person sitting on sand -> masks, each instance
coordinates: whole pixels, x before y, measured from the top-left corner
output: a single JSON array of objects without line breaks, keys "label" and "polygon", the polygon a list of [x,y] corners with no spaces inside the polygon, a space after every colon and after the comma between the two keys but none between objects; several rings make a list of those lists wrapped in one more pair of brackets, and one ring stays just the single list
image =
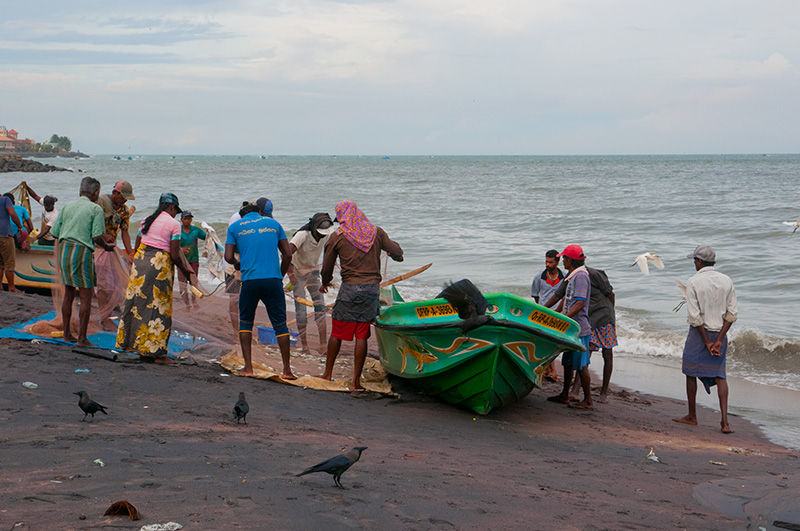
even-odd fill
[{"label": "person sitting on sand", "polygon": [[[591,335],[591,329],[588,314],[589,310],[588,305],[591,294],[591,286],[589,276],[584,265],[586,257],[579,245],[569,245],[558,256],[563,258],[564,265],[569,273],[565,280],[566,286],[566,293],[562,302],[565,315],[575,320],[580,326],[579,336],[586,349],[582,352],[566,352],[562,355],[563,375],[563,390],[559,395],[548,397],[546,400],[567,404],[571,407],[582,409],[593,409],[593,405],[590,388],[591,378],[588,367],[590,360],[589,346]],[[573,371],[577,371],[584,394],[584,401],[577,403],[571,403],[569,397],[570,386],[572,382]]]},{"label": "person sitting on sand", "polygon": [[[206,232],[200,228],[192,225],[193,216],[191,211],[184,211],[181,215],[181,222],[180,245],[182,250],[189,265],[197,276],[199,269],[199,263],[198,240],[206,240]],[[179,289],[182,300],[188,308],[190,304],[189,299],[191,295],[191,304],[193,309],[197,310],[199,307],[196,297],[187,287],[187,279],[179,269],[178,273]]]},{"label": "person sitting on sand", "polygon": [[307,332],[307,314],[306,307],[298,299],[306,296],[306,291],[313,302],[315,319],[319,335],[320,352],[324,352],[325,344],[327,340],[327,332],[325,316],[326,312],[324,297],[321,291],[320,259],[329,235],[333,228],[333,223],[328,213],[316,213],[311,219],[296,232],[290,242],[290,247],[293,257],[289,274],[290,282],[294,285],[293,294],[295,301],[295,316],[302,346],[304,350],[309,351]]},{"label": "person sitting on sand", "polygon": [[12,201],[5,196],[0,196],[0,283],[5,272],[5,275],[9,292],[20,292],[15,287],[14,281],[15,275],[15,261],[16,253],[14,239],[11,233],[11,226],[13,225],[21,229],[23,225],[17,214]]},{"label": "person sitting on sand", "polygon": [[102,208],[96,204],[100,190],[100,182],[91,177],[85,177],[81,182],[79,199],[64,206],[50,231],[58,240],[58,265],[62,284],[65,289],[62,307],[63,339],[67,342],[75,342],[71,329],[72,308],[76,289],[78,290],[80,304],[79,313],[79,327],[77,341],[78,346],[95,346],[87,340],[87,330],[90,317],[92,296],[96,281],[93,256],[96,244],[107,251],[113,250],[113,242],[107,242]]},{"label": "person sitting on sand", "polygon": [[355,336],[353,391],[363,390],[360,379],[367,353],[367,341],[370,336],[370,323],[380,312],[381,251],[386,251],[393,261],[403,262],[403,252],[399,244],[391,240],[383,229],[370,223],[362,211],[352,201],[343,201],[336,205],[336,221],[341,225],[330,237],[325,246],[321,276],[323,284],[321,291],[326,293],[333,279],[333,272],[337,257],[340,262],[342,281],[332,313],[332,332],[328,342],[325,372],[321,377],[331,381],[334,365],[343,341],[352,341]]},{"label": "person sitting on sand", "polygon": [[679,423],[697,425],[696,403],[697,377],[701,380],[709,394],[712,386],[717,385],[721,416],[721,432],[727,434],[733,433],[728,423],[727,415],[728,403],[728,388],[726,377],[727,332],[737,318],[737,301],[732,279],[715,269],[716,255],[714,250],[707,246],[699,246],[687,258],[693,259],[697,273],[686,282],[686,297],[687,321],[690,327],[683,351],[682,371],[686,376],[686,387],[688,403],[688,415],[672,420]]},{"label": "person sitting on sand", "polygon": [[27,182],[23,182],[29,195],[44,208],[42,215],[42,221],[41,228],[37,237],[37,244],[42,245],[54,246],[56,240],[50,231],[58,216],[58,211],[55,207],[55,203],[59,200],[56,197],[47,195],[42,198],[33,190]]},{"label": "person sitting on sand", "polygon": [[[546,304],[562,283],[564,275],[558,266],[559,262],[558,251],[553,249],[546,252],[545,257],[545,269],[539,274],[534,277],[531,288],[531,295],[537,304]],[[554,363],[549,363],[544,372],[544,378],[553,382],[557,382],[558,378]]]},{"label": "person sitting on sand", "polygon": [[[239,296],[239,338],[245,366],[241,374],[253,374],[251,350],[252,346],[252,333],[255,316],[259,301],[263,302],[276,336],[283,363],[282,378],[288,380],[296,379],[290,367],[290,333],[287,325],[285,300],[282,280],[288,271],[292,258],[288,241],[282,226],[270,216],[262,215],[262,210],[254,203],[248,203],[240,209],[241,220],[236,221],[229,226],[225,245],[225,260],[241,269],[241,290]],[[239,259],[235,258],[238,251]]]},{"label": "person sitting on sand", "polygon": [[180,247],[180,223],[173,217],[182,212],[177,196],[172,193],[162,193],[159,200],[159,206],[152,214],[140,222],[134,257],[126,292],[126,297],[116,339],[117,349],[138,351],[141,359],[163,365],[173,365],[177,363],[168,357],[168,347],[172,323],[174,267],[182,270],[192,285],[199,287],[196,275],[186,261]]}]

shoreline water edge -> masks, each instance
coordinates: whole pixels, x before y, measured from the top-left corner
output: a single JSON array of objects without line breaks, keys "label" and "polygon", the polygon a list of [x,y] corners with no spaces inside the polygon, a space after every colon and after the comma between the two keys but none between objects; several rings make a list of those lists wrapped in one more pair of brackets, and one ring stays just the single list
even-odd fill
[{"label": "shoreline water edge", "polygon": [[[77,172],[54,175],[18,174],[40,190],[71,201],[77,183],[86,174],[99,179],[105,188],[122,179],[135,183],[137,209],[132,225],[149,212],[162,190],[174,190],[196,217],[221,230],[241,200],[266,195],[275,202],[275,216],[289,234],[317,211],[331,211],[337,200],[352,199],[358,203],[374,223],[385,226],[404,247],[408,270],[433,261],[431,270],[397,288],[408,301],[433,297],[445,282],[469,277],[483,292],[506,291],[528,297],[530,282],[543,266],[545,250],[579,242],[589,257],[586,264],[606,270],[617,295],[620,345],[614,352],[619,361],[612,382],[640,391],[678,398],[684,397],[684,379],[680,372],[680,354],[685,336],[685,312],[670,311],[681,298],[673,280],[687,278],[694,273],[684,257],[698,244],[714,245],[719,257],[718,268],[733,279],[739,296],[740,317],[732,329],[728,371],[731,382],[731,409],[760,424],[771,441],[800,450],[800,414],[784,407],[800,393],[800,341],[794,324],[800,281],[795,272],[800,250],[781,222],[796,218],[797,191],[780,204],[758,192],[765,188],[794,190],[792,183],[800,167],[799,155],[536,157],[285,157],[143,156],[119,157],[100,155],[68,163]],[[628,265],[643,251],[657,251],[667,268],[644,277]],[[701,389],[699,403],[716,408],[714,394],[709,399]],[[602,358],[593,355],[593,370],[602,366]],[[584,206],[575,211],[573,201]]]}]

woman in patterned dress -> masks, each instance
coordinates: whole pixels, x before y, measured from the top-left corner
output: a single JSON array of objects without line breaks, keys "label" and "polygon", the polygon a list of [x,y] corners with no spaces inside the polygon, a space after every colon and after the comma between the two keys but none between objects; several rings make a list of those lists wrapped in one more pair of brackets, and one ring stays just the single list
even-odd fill
[{"label": "woman in patterned dress", "polygon": [[136,250],[126,293],[126,298],[118,330],[116,347],[120,349],[138,352],[142,358],[159,364],[168,365],[177,363],[167,356],[167,347],[171,331],[173,299],[174,266],[179,268],[193,286],[199,285],[196,275],[185,259],[180,247],[181,224],[173,218],[181,212],[178,199],[173,193],[162,193],[157,210],[141,222],[136,242]]}]

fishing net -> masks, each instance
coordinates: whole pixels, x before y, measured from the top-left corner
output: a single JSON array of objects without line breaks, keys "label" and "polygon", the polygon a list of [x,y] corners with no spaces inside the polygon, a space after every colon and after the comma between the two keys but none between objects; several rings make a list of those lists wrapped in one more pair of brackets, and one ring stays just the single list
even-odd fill
[{"label": "fishing net", "polygon": [[[207,235],[200,261],[201,270],[199,277],[208,295],[198,298],[188,292],[182,296],[177,271],[171,301],[172,325],[169,345],[170,355],[184,362],[203,362],[216,363],[229,372],[236,373],[244,364],[238,341],[238,295],[226,293],[225,277],[233,272],[232,267],[223,261],[224,248],[212,226],[202,223]],[[336,363],[332,382],[316,378],[324,372],[327,337],[320,338],[316,326],[307,326],[309,350],[303,350],[299,343],[291,348],[291,362],[294,373],[300,378],[294,382],[280,379],[281,357],[265,309],[259,304],[253,336],[252,354],[255,377],[316,389],[350,391],[353,371],[352,343],[345,342]],[[114,344],[130,275],[131,261],[126,253],[117,248],[112,252],[96,250],[95,265],[99,286],[95,288],[87,336],[94,344]],[[63,337],[63,324],[61,308],[64,298],[64,289],[59,273],[57,242],[55,249],[36,246],[32,253],[46,253],[49,266],[52,299],[56,317],[26,326],[25,331],[53,341]],[[384,372],[377,360],[377,346],[373,337],[369,344],[369,355],[361,381],[366,390],[386,394],[392,393]],[[72,313],[71,332],[77,337],[79,322],[79,298],[76,292]],[[287,292],[287,316],[292,331],[296,331],[295,318],[291,294]],[[333,303],[336,294],[327,294],[325,303]],[[313,323],[315,316],[312,312],[308,320]],[[327,330],[332,329],[327,316]]]}]

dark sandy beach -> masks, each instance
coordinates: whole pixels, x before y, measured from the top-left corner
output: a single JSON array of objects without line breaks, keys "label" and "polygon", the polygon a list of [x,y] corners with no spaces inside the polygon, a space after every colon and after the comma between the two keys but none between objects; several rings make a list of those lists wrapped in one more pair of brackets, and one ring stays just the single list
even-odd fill
[{"label": "dark sandy beach", "polygon": [[[753,424],[733,417],[734,435],[721,435],[716,412],[701,409],[699,426],[678,425],[669,419],[686,413],[681,402],[615,389],[610,404],[599,404],[596,412],[573,410],[544,400],[558,390],[557,383],[535,392],[519,403],[484,417],[420,395],[393,379],[399,398],[353,397],[348,394],[308,390],[267,381],[223,375],[219,366],[205,363],[175,367],[114,363],[73,353],[71,347],[7,340],[0,341],[3,370],[0,388],[0,529],[138,529],[145,524],[176,521],[188,529],[715,529],[775,529],[774,520],[798,523],[798,454],[767,442]],[[352,446],[367,446],[361,460],[341,478],[346,490],[336,488],[330,475],[293,476],[305,468]],[[48,297],[0,293],[0,327],[50,311]],[[109,416],[97,414],[93,423],[83,422],[74,392],[84,390],[109,409]],[[143,515],[141,521],[102,516],[108,505],[121,499],[133,503]],[[231,410],[240,390],[246,393],[251,409],[247,425],[234,423]],[[22,381],[36,382],[39,389],[24,389]],[[661,462],[645,459],[651,449]]]}]

